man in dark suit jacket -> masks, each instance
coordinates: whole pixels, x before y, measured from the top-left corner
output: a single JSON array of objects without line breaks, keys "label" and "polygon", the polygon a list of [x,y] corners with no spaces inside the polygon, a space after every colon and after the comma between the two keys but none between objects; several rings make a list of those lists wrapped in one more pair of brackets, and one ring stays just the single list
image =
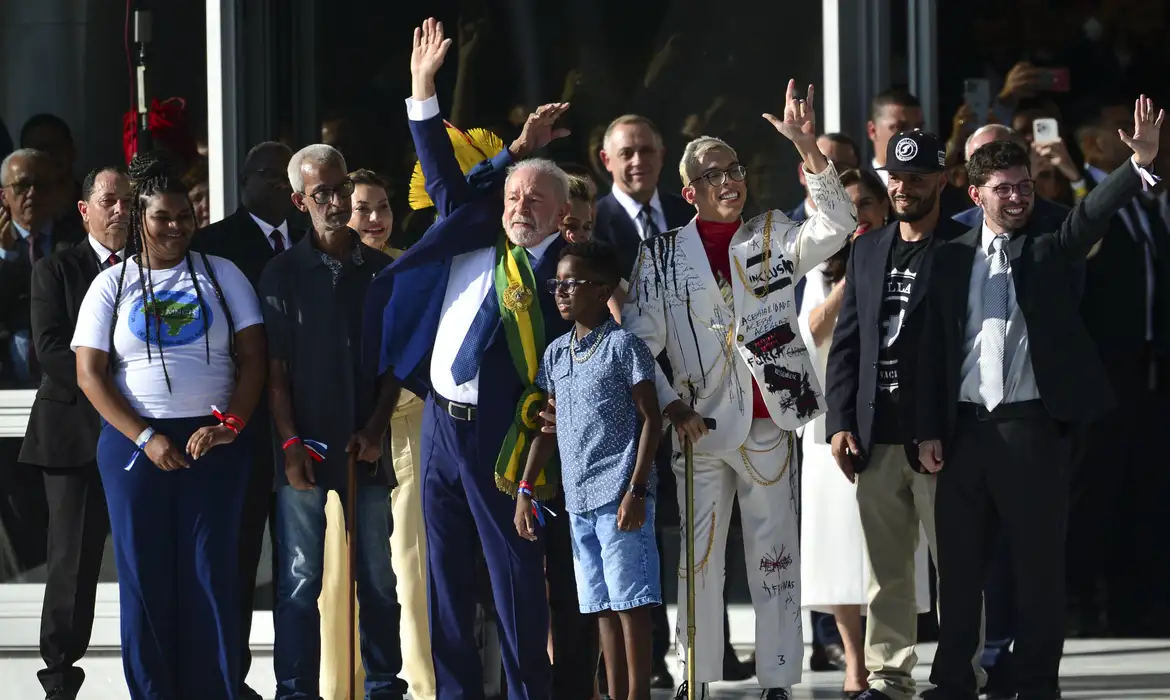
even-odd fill
[{"label": "man in dark suit jacket", "polygon": [[826,395],[829,410],[826,426],[835,458],[847,478],[856,483],[861,524],[873,573],[865,642],[870,687],[876,698],[912,697],[914,690],[912,651],[917,633],[914,560],[920,528],[924,529],[931,549],[935,550],[934,478],[922,472],[912,440],[914,351],[917,346],[920,306],[931,277],[931,257],[940,240],[959,235],[960,225],[941,214],[941,193],[946,184],[943,162],[945,143],[932,133],[916,130],[899,133],[889,140],[885,167],[895,222],[855,239],[847,267],[845,288],[827,364]]},{"label": "man in dark suit jacket", "polygon": [[633,113],[618,117],[610,124],[604,136],[600,158],[603,165],[613,178],[613,186],[610,192],[598,199],[594,237],[614,247],[621,257],[626,280],[633,267],[641,242],[664,231],[683,226],[694,216],[694,208],[687,204],[679,195],[660,190],[659,185],[665,154],[665,150],[660,132],[648,118]]},{"label": "man in dark suit jacket", "polygon": [[[235,264],[258,291],[262,272],[270,261],[303,238],[304,232],[289,226],[288,216],[292,210],[290,182],[286,171],[292,154],[288,146],[275,142],[264,142],[252,148],[246,156],[239,179],[242,205],[232,215],[201,230],[196,237],[196,247],[206,253],[226,258]],[[243,640],[240,672],[242,696],[247,700],[261,698],[260,694],[248,687],[245,680],[251,663],[251,654],[248,642],[252,625],[256,580],[263,546],[264,532],[274,506],[274,454],[268,447],[271,443],[271,422],[267,402],[261,401],[246,428],[254,444],[252,474],[244,504],[239,543],[240,589],[240,628]]]},{"label": "man in dark suit jacket", "polygon": [[109,526],[106,502],[95,459],[100,423],[99,417],[77,385],[76,358],[70,347],[80,305],[91,283],[100,271],[120,261],[129,225],[130,186],[126,175],[111,166],[93,171],[84,179],[79,211],[90,232],[86,239],[35,264],[31,279],[31,324],[36,353],[43,374],[20,453],[20,461],[42,469],[49,516],[46,582],[41,621],[40,651],[47,667],[37,673],[48,697],[58,700],[74,699],[84,679],[84,672],[75,666],[88,648],[93,621],[96,588]]},{"label": "man in dark suit jacket", "polygon": [[8,342],[0,361],[0,377],[21,387],[35,388],[40,378],[40,371],[31,339],[29,293],[33,264],[57,251],[70,249],[86,236],[74,207],[73,215],[54,222],[55,188],[55,168],[49,154],[28,148],[15,151],[4,158],[0,170],[0,337],[7,336]]},{"label": "man in dark suit jacket", "polygon": [[936,249],[919,352],[915,435],[924,468],[939,474],[936,505],[941,599],[945,600],[929,698],[973,700],[977,687],[968,661],[979,643],[979,617],[989,549],[1000,526],[1010,531],[1018,616],[1014,658],[1019,699],[1050,700],[1058,697],[1065,614],[1064,545],[1068,511],[1069,426],[1101,418],[1115,400],[1096,350],[1082,320],[1074,283],[1076,268],[1105,233],[1114,214],[1154,179],[1147,170],[1157,153],[1162,114],[1155,115],[1151,101],[1143,99],[1136,104],[1133,136],[1123,139],[1135,154],[1083,200],[1054,232],[1029,220],[1034,198],[1027,151],[1010,141],[991,144],[977,150],[967,164],[971,196],[984,210],[984,226]]}]

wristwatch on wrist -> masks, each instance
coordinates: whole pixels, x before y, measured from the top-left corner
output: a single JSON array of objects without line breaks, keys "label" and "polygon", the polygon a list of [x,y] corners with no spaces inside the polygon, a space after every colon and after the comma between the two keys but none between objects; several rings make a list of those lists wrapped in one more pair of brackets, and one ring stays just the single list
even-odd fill
[{"label": "wristwatch on wrist", "polygon": [[631,483],[628,488],[629,493],[636,498],[645,499],[648,494],[648,487],[645,483],[641,484]]}]

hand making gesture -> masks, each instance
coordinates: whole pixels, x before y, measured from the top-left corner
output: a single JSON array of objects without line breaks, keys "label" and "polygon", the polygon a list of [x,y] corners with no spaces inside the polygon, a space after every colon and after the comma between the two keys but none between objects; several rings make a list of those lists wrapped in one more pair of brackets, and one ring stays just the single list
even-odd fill
[{"label": "hand making gesture", "polygon": [[443,24],[432,17],[424,21],[422,25],[414,30],[411,60],[412,88],[412,100],[421,101],[431,98],[435,93],[434,80],[444,61],[451,44],[451,39],[445,38]]},{"label": "hand making gesture", "polygon": [[1158,152],[1159,147],[1160,129],[1164,119],[1164,110],[1158,110],[1156,114],[1152,100],[1142,94],[1135,102],[1133,136],[1128,135],[1124,130],[1119,129],[1119,135],[1121,139],[1134,153],[1135,160],[1139,166],[1145,167],[1152,164]]},{"label": "hand making gesture", "polygon": [[568,136],[571,132],[566,128],[554,128],[554,123],[569,109],[570,104],[566,102],[543,104],[528,116],[520,135],[512,144],[509,149],[513,156],[518,159],[526,157],[547,145],[554,140]]},{"label": "hand making gesture", "polygon": [[827,166],[827,160],[816,145],[817,137],[814,104],[814,86],[809,84],[806,98],[798,98],[795,93],[795,80],[789,80],[786,91],[784,115],[782,120],[771,114],[766,113],[762,116],[769,121],[779,132],[794,144],[804,160],[807,168],[810,172],[819,173]]}]

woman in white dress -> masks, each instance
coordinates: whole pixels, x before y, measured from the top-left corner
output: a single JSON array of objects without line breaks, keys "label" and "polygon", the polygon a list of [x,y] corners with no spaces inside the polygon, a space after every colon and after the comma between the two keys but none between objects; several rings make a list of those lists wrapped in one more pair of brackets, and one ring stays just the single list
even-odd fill
[{"label": "woman in white dress", "polygon": [[[845,697],[855,697],[868,688],[863,646],[862,618],[868,598],[868,565],[854,485],[843,476],[831,455],[823,414],[806,427],[803,434],[801,537],[802,585],[803,608],[833,615],[842,640],[846,662]],[[806,275],[799,320],[800,329],[822,386],[834,328],[841,305],[849,246]],[[871,173],[851,169],[840,175],[858,213],[859,226],[855,236],[884,225],[888,212],[888,196],[880,180]],[[924,536],[916,557],[916,583],[919,611],[929,612],[929,593],[926,540]]]}]

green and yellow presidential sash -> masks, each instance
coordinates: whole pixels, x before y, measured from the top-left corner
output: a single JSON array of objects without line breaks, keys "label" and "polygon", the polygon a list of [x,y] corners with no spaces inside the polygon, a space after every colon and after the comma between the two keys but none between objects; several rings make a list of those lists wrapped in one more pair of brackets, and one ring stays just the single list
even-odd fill
[{"label": "green and yellow presidential sash", "polygon": [[[546,346],[543,318],[535,295],[538,288],[526,248],[512,244],[502,231],[496,247],[494,278],[495,291],[498,295],[501,317],[512,361],[525,386],[496,464],[495,481],[500,490],[514,497],[525,468],[528,453],[539,426],[539,413],[545,402],[545,394],[533,384]],[[553,459],[543,468],[533,485],[535,500],[547,500],[554,497],[559,486],[559,460]]]}]

